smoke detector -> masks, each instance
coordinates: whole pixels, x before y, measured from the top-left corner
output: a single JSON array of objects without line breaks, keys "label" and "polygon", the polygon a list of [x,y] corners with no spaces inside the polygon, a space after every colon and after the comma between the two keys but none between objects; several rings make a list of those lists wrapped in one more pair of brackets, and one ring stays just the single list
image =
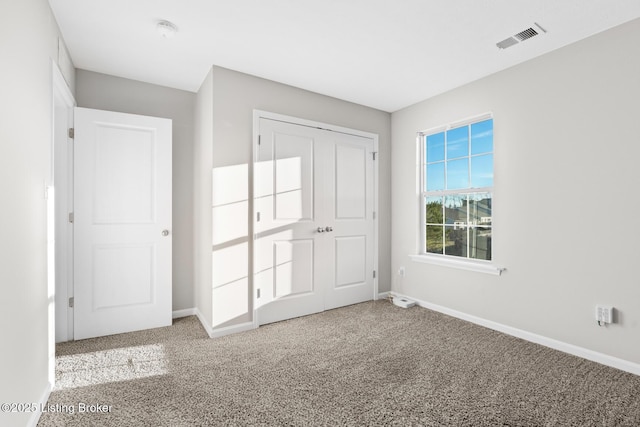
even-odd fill
[{"label": "smoke detector", "polygon": [[520,32],[495,44],[500,49],[505,49],[515,45],[519,43],[541,34],[545,34],[547,31],[537,23],[534,23],[531,27],[525,29]]},{"label": "smoke detector", "polygon": [[176,33],[178,29],[177,29],[176,25],[168,21],[164,20],[158,22],[156,27],[158,32],[162,37],[167,38],[172,38]]}]

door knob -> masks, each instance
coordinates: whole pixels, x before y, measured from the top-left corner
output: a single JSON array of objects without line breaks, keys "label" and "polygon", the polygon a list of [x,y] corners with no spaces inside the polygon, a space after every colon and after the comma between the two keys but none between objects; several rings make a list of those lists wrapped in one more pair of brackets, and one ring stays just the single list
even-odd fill
[{"label": "door knob", "polygon": [[325,229],[326,232],[332,232],[333,230],[333,228],[329,226],[328,225]]},{"label": "door knob", "polygon": [[317,230],[318,233],[322,233],[325,232],[325,229],[321,228],[323,227],[318,227]]},{"label": "door knob", "polygon": [[165,230],[162,231],[162,236],[166,236],[165,237],[169,235],[169,231],[165,229]]}]

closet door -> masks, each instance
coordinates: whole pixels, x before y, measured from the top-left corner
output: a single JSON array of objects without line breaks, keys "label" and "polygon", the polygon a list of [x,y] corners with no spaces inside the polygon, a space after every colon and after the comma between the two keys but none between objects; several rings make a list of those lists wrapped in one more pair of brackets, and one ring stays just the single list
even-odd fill
[{"label": "closet door", "polygon": [[373,218],[374,206],[374,179],[372,147],[372,139],[332,132],[328,132],[327,139],[331,149],[331,157],[323,164],[328,190],[323,205],[323,211],[327,219],[324,221],[331,230],[326,236],[330,242],[323,255],[325,259],[323,264],[329,275],[328,282],[324,285],[325,301],[325,310],[340,307],[373,299],[374,295],[374,222]]},{"label": "closet door", "polygon": [[256,237],[254,254],[256,302],[259,323],[264,324],[314,313],[367,300],[373,299],[373,193],[372,140],[291,123],[262,118],[259,122],[260,142],[257,149],[254,167],[254,201],[257,218],[255,224]]},{"label": "closet door", "polygon": [[326,272],[317,263],[320,253],[326,250],[326,243],[320,238],[324,235],[317,230],[322,227],[321,194],[325,191],[318,158],[327,156],[323,152],[322,135],[318,130],[272,120],[260,119],[260,143],[258,147],[254,169],[254,199],[256,214],[255,231],[257,235],[255,242],[255,287],[260,296],[255,300],[260,308],[258,319],[263,324],[317,312],[324,310],[324,292],[322,284],[327,281]]}]

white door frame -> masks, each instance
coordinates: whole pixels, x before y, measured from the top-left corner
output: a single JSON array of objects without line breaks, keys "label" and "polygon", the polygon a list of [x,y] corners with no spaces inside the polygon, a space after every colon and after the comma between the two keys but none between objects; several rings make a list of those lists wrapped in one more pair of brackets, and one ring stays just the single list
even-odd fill
[{"label": "white door frame", "polygon": [[[254,193],[254,180],[253,173],[257,160],[257,156],[259,144],[259,122],[261,118],[285,122],[297,125],[320,129],[373,139],[373,151],[376,156],[379,150],[379,135],[372,133],[334,125],[300,118],[266,111],[254,109],[253,114],[253,144],[251,176],[249,177],[251,190],[250,195],[252,202],[252,217],[250,234],[251,232],[253,236],[252,243],[252,261],[250,264],[251,290],[253,310],[253,323],[254,327],[258,327],[259,323],[258,318],[258,311],[256,301],[257,298],[254,279],[254,267],[257,254],[257,247],[256,242],[257,236],[254,230],[256,229],[257,212],[255,203],[253,203]],[[378,299],[378,249],[378,224],[379,211],[378,200],[379,177],[378,156],[374,162],[374,200],[373,202],[375,214],[373,219],[374,225],[374,269],[376,273],[372,298],[374,300]]]},{"label": "white door frame", "polygon": [[[73,128],[73,110],[76,102],[58,66],[52,61],[52,150],[51,155],[53,184],[55,189],[55,200],[56,206],[55,227],[56,231],[55,238],[56,243],[55,260],[55,285],[51,303],[55,305],[55,314],[52,320],[56,325],[52,328],[55,342],[73,340],[73,309],[69,307],[68,299],[73,297],[73,227],[69,222],[68,213],[72,212],[73,202],[73,143],[68,134],[68,129]],[[66,114],[61,111],[66,109]],[[61,129],[63,122],[65,126]]]}]

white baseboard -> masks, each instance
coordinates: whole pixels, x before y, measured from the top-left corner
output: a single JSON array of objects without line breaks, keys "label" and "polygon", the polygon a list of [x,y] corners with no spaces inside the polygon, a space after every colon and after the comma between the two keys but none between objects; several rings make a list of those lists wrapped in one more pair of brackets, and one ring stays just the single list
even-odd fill
[{"label": "white baseboard", "polygon": [[185,309],[173,311],[172,313],[172,317],[173,319],[191,316],[196,315],[196,308],[188,308],[190,309]]},{"label": "white baseboard", "polygon": [[209,325],[205,318],[200,311],[196,308],[195,308],[191,310],[193,310],[198,319],[209,336],[210,337],[212,337],[213,331],[212,327]]},{"label": "white baseboard", "polygon": [[215,338],[236,333],[243,332],[255,329],[259,326],[254,322],[246,322],[240,324],[221,328],[217,329],[213,329],[213,333],[209,335],[213,338]]},{"label": "white baseboard", "polygon": [[250,330],[255,329],[259,326],[254,322],[248,322],[216,329],[210,326],[200,311],[196,308],[186,309],[173,311],[172,315],[173,319],[190,316],[196,316],[206,331],[210,338],[215,338],[227,335]]},{"label": "white baseboard", "polygon": [[497,331],[563,352],[592,361],[628,372],[636,375],[640,375],[640,364],[625,360],[567,343],[547,337],[502,324],[475,316],[442,306],[424,301],[405,295],[394,292],[391,292],[392,295],[408,298],[416,302],[419,306],[492,329]]},{"label": "white baseboard", "polygon": [[190,308],[188,309],[177,310],[172,312],[172,317],[173,319],[191,316],[196,316],[209,336],[212,337],[213,330],[204,317],[200,311],[196,308]]},{"label": "white baseboard", "polygon": [[[48,400],[52,390],[52,385],[48,382],[40,399],[37,403],[39,408],[46,407]],[[33,412],[26,425],[29,427],[37,427],[40,418],[42,413],[39,409],[38,411]]]},{"label": "white baseboard", "polygon": [[378,300],[387,299],[391,293],[390,291],[385,291],[387,292],[381,292],[377,294],[376,300]]}]

